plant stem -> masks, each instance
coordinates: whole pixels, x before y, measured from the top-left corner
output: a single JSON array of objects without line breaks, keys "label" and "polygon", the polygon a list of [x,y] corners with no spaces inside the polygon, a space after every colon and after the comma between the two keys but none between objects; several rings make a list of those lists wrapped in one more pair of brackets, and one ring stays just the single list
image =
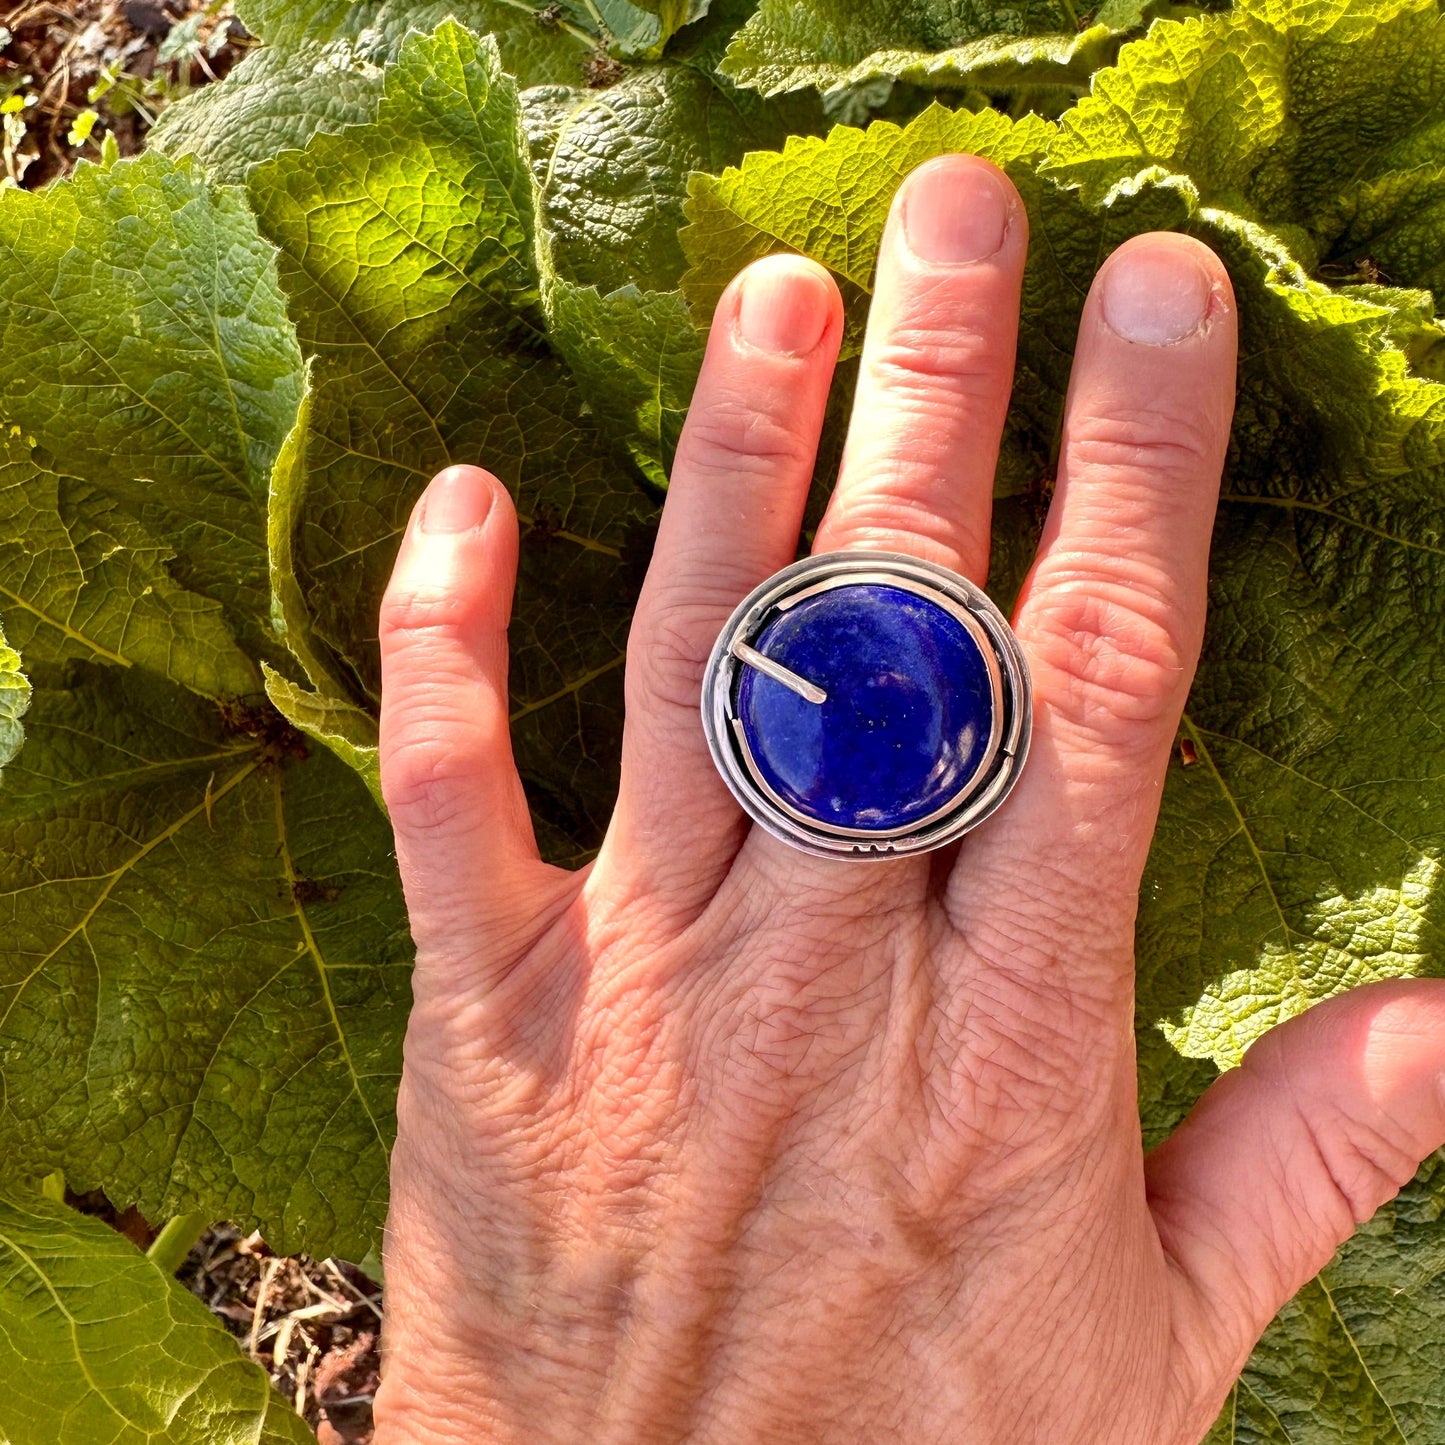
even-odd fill
[{"label": "plant stem", "polygon": [[44,1198],[59,1203],[65,1203],[65,1177],[63,1171],[56,1170],[41,1181],[41,1193]]},{"label": "plant stem", "polygon": [[604,47],[616,40],[601,12],[593,0],[583,0],[583,4],[592,17],[599,30],[599,36],[598,43]]},{"label": "plant stem", "polygon": [[174,1217],[165,1224],[147,1251],[147,1257],[166,1274],[174,1274],[185,1260],[192,1248],[212,1222],[208,1214],[197,1213]]}]

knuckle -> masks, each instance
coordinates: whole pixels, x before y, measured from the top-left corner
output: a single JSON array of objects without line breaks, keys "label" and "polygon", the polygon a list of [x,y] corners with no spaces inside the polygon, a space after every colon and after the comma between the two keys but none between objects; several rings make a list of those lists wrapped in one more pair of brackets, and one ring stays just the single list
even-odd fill
[{"label": "knuckle", "polygon": [[451,633],[459,631],[475,615],[475,599],[453,587],[432,582],[416,582],[403,585],[392,584],[384,595],[380,611],[380,630],[383,641],[396,634],[409,635],[428,632]]},{"label": "knuckle", "polygon": [[651,626],[645,647],[630,649],[627,682],[629,709],[640,704],[696,709],[700,703],[702,684],[708,658],[726,610],[720,614],[708,607],[675,605],[659,609]]},{"label": "knuckle", "polygon": [[456,776],[441,757],[439,749],[408,748],[381,768],[381,783],[383,796],[394,824],[416,834],[446,833],[456,828],[464,809],[463,791]]},{"label": "knuckle", "polygon": [[1316,1106],[1306,1105],[1302,1111],[1303,1122],[1332,1192],[1355,1225],[1366,1221],[1413,1177],[1420,1162],[1398,1131],[1385,1120],[1369,1120],[1340,1109],[1322,1115]]},{"label": "knuckle", "polygon": [[648,586],[629,638],[626,682],[628,707],[671,703],[695,710],[699,704],[706,664],[723,625],[742,597],[767,570],[765,565],[752,566],[734,550],[722,552],[704,547],[688,549],[684,579]]},{"label": "knuckle", "polygon": [[393,733],[382,750],[380,773],[382,794],[395,827],[416,834],[449,833],[472,821],[476,803],[475,785],[495,751],[495,743],[472,722],[460,727],[454,718],[413,713]]},{"label": "knuckle", "polygon": [[1391,1199],[1413,1178],[1423,1154],[1408,1122],[1351,1088],[1348,1078],[1333,1072],[1322,1087],[1319,1074],[1300,1070],[1292,1038],[1297,1041],[1308,1016],[1289,1027],[1268,1033],[1246,1052],[1241,1069],[1286,1101],[1294,1143],[1281,1164],[1282,1185],[1304,1213],[1321,1215],[1339,1241]]},{"label": "knuckle", "polygon": [[813,439],[801,433],[793,417],[774,414],[753,397],[725,397],[689,415],[678,463],[705,472],[723,472],[745,478],[771,478],[781,473],[805,473],[811,469],[814,447]]},{"label": "knuckle", "polygon": [[1152,724],[1168,721],[1171,727],[1192,676],[1198,641],[1187,633],[1176,609],[1154,589],[1081,573],[1063,580],[1054,579],[1041,589],[1030,618],[1029,637],[1040,697],[1056,714],[1087,731],[1108,730],[1118,724]]},{"label": "knuckle", "polygon": [[915,397],[923,406],[935,409],[946,404],[950,410],[961,398],[994,402],[1002,396],[1004,373],[999,355],[979,334],[963,325],[943,319],[913,317],[896,324],[879,346],[872,363],[877,379],[893,399]]},{"label": "knuckle", "polygon": [[1198,420],[1156,407],[1149,407],[1072,417],[1069,424],[1068,461],[1071,472],[1105,470],[1112,474],[1133,473],[1150,480],[1164,477],[1197,475],[1204,472],[1215,449],[1213,435]]},{"label": "knuckle", "polygon": [[871,471],[867,480],[836,494],[827,523],[831,541],[846,538],[847,545],[924,552],[946,564],[981,577],[988,561],[989,545],[986,517],[964,518],[938,504],[946,473],[942,464],[933,466],[925,455],[890,464],[886,471]]}]

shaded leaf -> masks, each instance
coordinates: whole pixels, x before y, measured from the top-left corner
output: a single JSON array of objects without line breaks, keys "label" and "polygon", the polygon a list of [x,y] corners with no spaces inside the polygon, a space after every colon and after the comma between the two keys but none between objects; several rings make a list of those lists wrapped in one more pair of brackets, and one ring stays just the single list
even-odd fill
[{"label": "shaded leaf", "polygon": [[525,86],[582,86],[596,39],[569,17],[567,26],[537,18],[547,7],[538,4],[532,16],[516,4],[473,0],[471,4],[416,4],[385,0],[379,5],[330,4],[282,5],[260,0],[245,12],[271,43],[246,56],[220,84],[205,86],[164,111],[148,142],[173,154],[195,154],[214,179],[242,183],[251,167],[286,149],[303,148],[315,134],[374,120],[384,66],[395,60],[405,36],[413,30],[429,31],[450,14],[495,36],[506,68]]},{"label": "shaded leaf", "polygon": [[271,668],[265,667],[266,695],[288,723],[324,745],[360,774],[378,806],[384,808],[381,786],[376,719],[363,708],[321,692],[305,689]]},{"label": "shaded leaf", "polygon": [[341,38],[323,45],[311,41],[285,50],[267,45],[249,54],[218,84],[205,86],[164,110],[148,137],[148,145],[174,155],[194,155],[211,178],[224,183],[242,183],[252,166],[287,149],[303,147],[319,131],[334,131],[372,118],[381,92],[381,68],[351,41]]},{"label": "shaded leaf", "polygon": [[11,638],[35,663],[79,659],[142,667],[215,699],[259,692],[260,678],[255,666],[236,645],[219,604],[185,591],[167,573],[171,550],[156,543],[110,496],[88,484],[55,474],[38,460],[23,436],[0,434],[0,615],[8,624]]},{"label": "shaded leaf", "polygon": [[264,504],[272,462],[295,417],[301,379],[300,358],[275,275],[274,259],[238,193],[210,189],[189,163],[151,153],[104,169],[83,163],[70,181],[35,194],[11,189],[0,193],[0,412],[38,441],[44,464],[104,492],[172,550],[169,572],[183,588],[224,604],[236,633],[258,652],[268,650]]},{"label": "shaded leaf", "polygon": [[387,825],[359,778],[323,749],[308,750],[270,707],[217,706],[141,670],[77,663],[32,669],[36,688],[23,749],[0,788],[0,930],[8,942],[0,963],[0,1169],[8,1180],[31,1180],[59,1167],[76,1189],[100,1188],[154,1220],[192,1211],[264,1228],[273,1247],[361,1257],[377,1238],[385,1208],[387,1158],[408,993],[409,941]]},{"label": "shaded leaf", "polygon": [[478,33],[490,34],[498,47],[504,68],[523,85],[574,84],[584,79],[586,63],[599,42],[599,34],[584,4],[551,5],[520,0],[384,0],[361,4],[346,0],[243,0],[236,10],[248,27],[275,48],[288,54],[345,41],[358,60],[378,65],[395,60],[408,33],[431,31],[450,18]]},{"label": "shaded leaf", "polygon": [[642,292],[632,285],[604,296],[594,287],[580,287],[558,280],[548,288],[549,328],[553,343],[570,365],[578,385],[602,425],[619,440],[645,477],[657,487],[665,487],[679,436],[701,363],[703,346],[680,292]]},{"label": "shaded leaf", "polygon": [[628,284],[659,292],[675,288],[686,263],[677,239],[690,171],[713,171],[740,161],[746,152],[780,144],[786,136],[821,129],[822,112],[814,98],[800,97],[769,105],[691,63],[668,63],[638,69],[599,95],[587,95],[561,119],[545,170],[543,215],[554,265],[563,277],[579,285],[595,285],[604,293]]}]

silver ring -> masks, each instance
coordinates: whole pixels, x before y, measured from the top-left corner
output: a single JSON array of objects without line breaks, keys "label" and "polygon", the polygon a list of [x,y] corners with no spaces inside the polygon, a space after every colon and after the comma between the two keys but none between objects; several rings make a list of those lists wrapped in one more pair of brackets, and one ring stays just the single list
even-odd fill
[{"label": "silver ring", "polygon": [[818,857],[883,858],[920,853],[943,846],[982,822],[1000,806],[1019,777],[1031,736],[1031,685],[1025,657],[1005,617],[980,588],[943,566],[893,552],[847,551],[810,556],[775,573],[739,604],[720,633],[703,675],[702,720],[712,758],[737,801],[757,824],[784,841]]}]

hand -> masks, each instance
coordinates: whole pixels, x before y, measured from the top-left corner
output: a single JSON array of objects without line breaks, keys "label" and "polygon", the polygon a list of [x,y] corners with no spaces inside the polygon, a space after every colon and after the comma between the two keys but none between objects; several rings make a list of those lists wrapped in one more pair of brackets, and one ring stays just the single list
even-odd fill
[{"label": "hand", "polygon": [[[749,266],[720,300],[629,645],[621,796],[600,856],[576,874],[540,863],[508,744],[506,630],[518,527],[505,490],[482,470],[457,466],[433,481],[414,514],[383,609],[382,773],[418,951],[392,1176],[385,1381],[377,1401],[378,1443],[907,1442],[1181,1445],[1200,1440],[1271,1315],[1445,1138],[1445,983],[1422,981],[1362,988],[1274,1031],[1211,1088],[1172,1139],[1145,1158],[1135,1109],[1133,926],[1140,876],[1203,629],[1208,546],[1232,408],[1237,326],[1229,280],[1212,252],[1183,236],[1138,237],[1105,260],[1082,315],[1053,503],[1015,621],[1036,686],[1034,747],[1017,789],[997,814],[950,851],[883,862],[815,860],[750,827],[715,772],[698,718],[702,667],[723,622],[744,593],[793,558],[843,317],[837,289],[822,268],[795,256]],[[1027,216],[1007,179],[982,160],[952,155],[923,165],[902,185],[884,240],[846,457],[814,549],[887,548],[939,561],[980,582],[987,566],[991,486],[1011,382]]]}]

